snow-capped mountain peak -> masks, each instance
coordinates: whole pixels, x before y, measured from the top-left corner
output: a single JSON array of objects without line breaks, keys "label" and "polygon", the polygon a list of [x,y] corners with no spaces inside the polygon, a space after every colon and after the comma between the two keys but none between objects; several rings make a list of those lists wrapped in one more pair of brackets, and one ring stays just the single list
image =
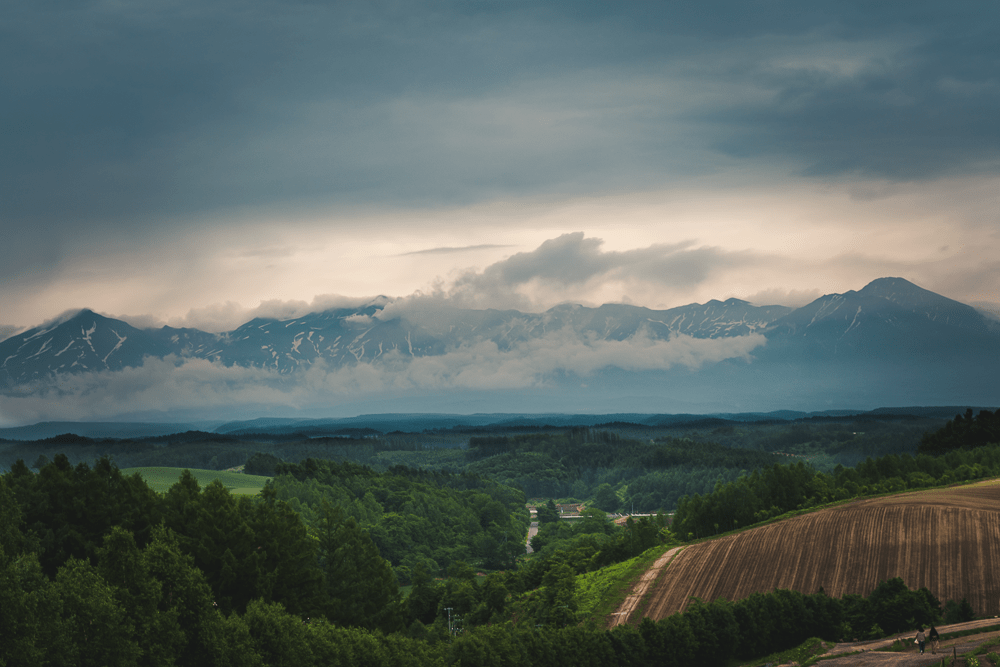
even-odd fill
[{"label": "snow-capped mountain peak", "polygon": [[407,358],[440,355],[463,346],[489,341],[502,353],[547,336],[574,337],[581,341],[627,341],[638,337],[665,340],[685,335],[696,339],[719,339],[763,333],[767,338],[765,357],[776,358],[785,355],[886,355],[898,350],[928,354],[957,344],[967,351],[1000,344],[1000,335],[975,309],[920,288],[901,278],[881,278],[858,291],[826,295],[797,310],[782,306],[756,306],[736,298],[658,310],[623,304],[608,304],[595,308],[565,303],[541,313],[450,308],[423,313],[408,306],[384,318],[379,315],[394,300],[381,296],[355,308],[334,308],[286,319],[256,318],[223,334],[168,327],[145,331],[86,309],[0,342],[0,381],[8,386],[59,378],[60,374],[117,370],[142,364],[145,357],[176,356],[203,359],[229,366],[257,367],[288,375],[321,361],[330,367],[369,363],[392,357]]},{"label": "snow-capped mountain peak", "polygon": [[170,351],[158,343],[148,332],[137,329],[122,321],[104,317],[88,309],[83,309],[68,318],[23,332],[0,343],[0,377],[9,384],[21,384],[35,380],[52,379],[63,373],[115,370],[140,365],[145,355],[163,356]]}]

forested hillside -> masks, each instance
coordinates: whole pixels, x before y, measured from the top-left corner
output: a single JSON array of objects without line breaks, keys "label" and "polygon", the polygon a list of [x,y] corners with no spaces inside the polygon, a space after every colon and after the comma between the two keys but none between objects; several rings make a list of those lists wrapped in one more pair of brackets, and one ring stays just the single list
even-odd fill
[{"label": "forested hillside", "polygon": [[[900,580],[886,582],[867,599],[778,591],[739,602],[696,603],[682,614],[606,631],[579,624],[577,586],[568,556],[555,555],[508,574],[497,573],[476,586],[474,571],[457,563],[447,581],[438,584],[418,565],[411,595],[402,601],[388,566],[354,522],[331,509],[322,517],[320,530],[311,533],[273,492],[256,501],[232,499],[218,483],[202,490],[187,476],[161,498],[144,491],[138,477],[125,478],[111,465],[70,467],[60,458],[35,475],[21,467],[0,479],[0,659],[7,665],[65,664],[113,666],[146,665],[465,665],[719,665],[731,657],[749,657],[792,646],[813,634],[833,640],[856,631],[873,634],[940,619],[940,604],[929,591],[908,592]],[[114,497],[121,488],[144,500],[140,510],[118,522]],[[52,501],[65,501],[86,492],[87,504],[71,502],[68,511],[58,511]]]},{"label": "forested hillside", "polygon": [[419,566],[432,573],[445,571],[459,562],[476,562],[489,569],[515,568],[517,557],[524,554],[524,542],[529,520],[523,491],[469,474],[457,475],[435,471],[423,471],[397,466],[382,474],[355,464],[308,459],[300,464],[278,464],[273,485],[277,497],[288,502],[309,527],[321,524],[330,507],[336,507],[343,516],[353,520],[372,538],[382,556],[392,564],[401,583],[410,584],[413,570]]},{"label": "forested hillside", "polygon": [[745,473],[794,460],[804,461],[816,469],[831,474],[837,465],[852,466],[868,457],[894,453],[914,453],[925,431],[941,428],[943,420],[902,415],[861,415],[857,416],[740,423],[715,418],[659,425],[613,422],[590,428],[512,426],[499,429],[458,427],[417,432],[381,432],[369,427],[325,429],[313,426],[301,433],[282,427],[272,433],[245,429],[230,433],[190,432],[143,438],[93,438],[67,434],[36,441],[0,441],[0,470],[8,469],[20,458],[35,469],[63,453],[73,465],[107,456],[122,468],[155,466],[223,470],[244,466],[251,473],[270,477],[279,463],[297,464],[307,459],[350,462],[384,472],[397,465],[456,474],[471,473],[523,490],[528,498],[551,497],[594,502],[600,489],[606,490],[600,507],[606,511],[656,512],[673,510],[681,497],[712,492],[718,482],[732,482]]},{"label": "forested hillside", "polygon": [[[867,599],[778,591],[735,602],[696,603],[682,614],[605,631],[587,622],[602,603],[583,583],[610,563],[622,568],[670,545],[833,500],[1000,475],[1000,444],[979,445],[975,438],[941,456],[888,454],[823,472],[809,458],[791,459],[778,448],[710,445],[703,430],[637,440],[613,431],[569,430],[472,438],[467,449],[427,447],[429,439],[445,445],[448,436],[395,437],[406,448],[392,449],[391,438],[302,440],[297,438],[229,442],[195,434],[151,445],[159,458],[201,442],[218,453],[256,442],[261,446],[243,454],[255,466],[273,466],[273,479],[260,495],[235,497],[218,481],[203,487],[188,473],[164,494],[154,493],[138,475],[125,476],[109,457],[75,464],[55,447],[72,449],[76,441],[66,437],[39,453],[34,470],[19,460],[0,479],[0,659],[6,665],[355,665],[561,665],[711,665],[788,647],[812,634],[835,640],[848,633],[875,636],[905,622],[965,617],[969,610],[952,602],[944,611],[932,591],[909,592],[900,581],[885,582]],[[716,481],[714,490],[681,500],[672,528],[663,515],[612,525],[601,511],[591,508],[577,522],[560,521],[550,505],[540,508],[536,555],[521,557],[527,519],[524,490],[505,484],[566,484],[593,494],[598,504],[626,503],[643,483],[662,494],[652,475],[683,470],[734,470],[733,482]],[[785,447],[813,448],[829,424],[808,425]],[[285,462],[279,454],[317,449],[333,456]],[[423,469],[386,464],[401,455],[427,458]],[[962,432],[966,415],[940,429],[946,433]],[[350,461],[354,457],[383,462],[374,468]],[[85,450],[122,444],[87,442]],[[122,450],[142,450],[129,441]],[[399,582],[410,584],[404,598]]]}]

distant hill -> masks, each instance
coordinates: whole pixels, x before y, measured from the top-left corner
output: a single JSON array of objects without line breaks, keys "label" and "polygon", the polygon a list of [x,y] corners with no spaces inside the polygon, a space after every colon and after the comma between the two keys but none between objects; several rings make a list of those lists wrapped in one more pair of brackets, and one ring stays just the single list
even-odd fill
[{"label": "distant hill", "polygon": [[108,438],[125,439],[153,437],[199,430],[209,430],[215,427],[218,422],[182,423],[101,422],[58,421],[60,422],[44,422],[18,427],[0,428],[0,440],[35,441],[70,433],[91,438]]},{"label": "distant hill", "polygon": [[849,410],[806,412],[780,411],[764,413],[662,414],[624,413],[596,414],[506,414],[395,414],[361,415],[347,418],[299,419],[263,418],[231,422],[165,423],[121,422],[44,422],[18,427],[0,428],[0,441],[37,441],[69,433],[90,438],[139,439],[194,432],[211,432],[228,435],[262,434],[277,435],[297,434],[315,437],[331,435],[355,435],[398,432],[418,433],[430,430],[482,431],[545,427],[560,428],[578,427],[603,428],[628,424],[644,427],[702,427],[709,424],[771,423],[792,422],[799,420],[824,421],[855,421],[861,419],[903,419],[912,417],[938,419],[949,419],[971,408],[978,413],[986,407],[964,406],[919,406],[875,409],[871,411]]},{"label": "distant hill", "polygon": [[787,355],[794,351],[809,357],[866,358],[873,360],[959,357],[980,352],[988,353],[998,339],[997,327],[974,308],[923,289],[901,278],[882,278],[872,282],[859,291],[824,296],[774,321],[768,332],[770,352]]}]

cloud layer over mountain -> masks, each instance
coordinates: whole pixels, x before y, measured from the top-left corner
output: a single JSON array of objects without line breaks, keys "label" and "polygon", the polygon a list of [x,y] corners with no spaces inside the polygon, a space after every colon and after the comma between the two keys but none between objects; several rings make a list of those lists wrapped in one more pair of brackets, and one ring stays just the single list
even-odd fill
[{"label": "cloud layer over mountain", "polygon": [[[880,278],[858,290],[822,296],[802,307],[758,306],[736,299],[658,310],[618,303],[592,308],[566,303],[541,313],[460,308],[447,294],[374,301],[299,314],[300,303],[274,308],[279,317],[258,317],[222,334],[177,328],[139,329],[88,310],[70,312],[0,343],[0,419],[9,424],[44,420],[130,417],[160,421],[182,418],[244,418],[250,414],[319,416],[371,411],[689,412],[840,408],[867,409],[890,405],[952,404],[988,405],[1000,400],[1000,324],[969,306],[921,288],[901,278]],[[568,237],[570,249],[584,239]],[[514,266],[532,266],[530,257]]]},{"label": "cloud layer over mountain", "polygon": [[384,400],[426,391],[437,392],[513,390],[555,387],[568,375],[579,385],[608,367],[629,371],[665,371],[679,366],[694,371],[704,364],[729,359],[749,360],[752,351],[766,343],[760,334],[718,339],[699,339],[682,335],[665,341],[641,335],[622,341],[580,339],[574,332],[563,329],[501,351],[491,340],[459,345],[440,355],[412,358],[394,350],[369,363],[332,368],[321,360],[293,377],[270,369],[224,365],[203,359],[184,359],[172,355],[161,359],[147,357],[140,367],[60,376],[55,383],[44,381],[21,386],[18,391],[0,396],[0,412],[10,424],[59,419],[83,419],[99,415],[169,413],[216,410],[218,414],[230,414],[233,409],[316,413],[335,412],[341,404],[369,399]]}]

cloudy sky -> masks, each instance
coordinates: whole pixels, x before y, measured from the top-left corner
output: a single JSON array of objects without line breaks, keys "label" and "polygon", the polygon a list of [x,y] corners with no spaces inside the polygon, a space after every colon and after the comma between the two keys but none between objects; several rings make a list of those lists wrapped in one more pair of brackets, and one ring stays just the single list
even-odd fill
[{"label": "cloudy sky", "polygon": [[813,2],[751,1],[626,3],[571,1],[338,2],[158,0],[136,3],[42,0],[0,5],[0,336],[84,306],[141,324],[187,324],[217,331],[232,328],[254,312],[295,312],[378,295],[430,295],[468,305],[542,309],[561,302],[626,302],[661,308],[734,296],[760,303],[800,304],[822,294],[857,289],[879,276],[899,276],[965,303],[1000,303],[1000,2]]}]

